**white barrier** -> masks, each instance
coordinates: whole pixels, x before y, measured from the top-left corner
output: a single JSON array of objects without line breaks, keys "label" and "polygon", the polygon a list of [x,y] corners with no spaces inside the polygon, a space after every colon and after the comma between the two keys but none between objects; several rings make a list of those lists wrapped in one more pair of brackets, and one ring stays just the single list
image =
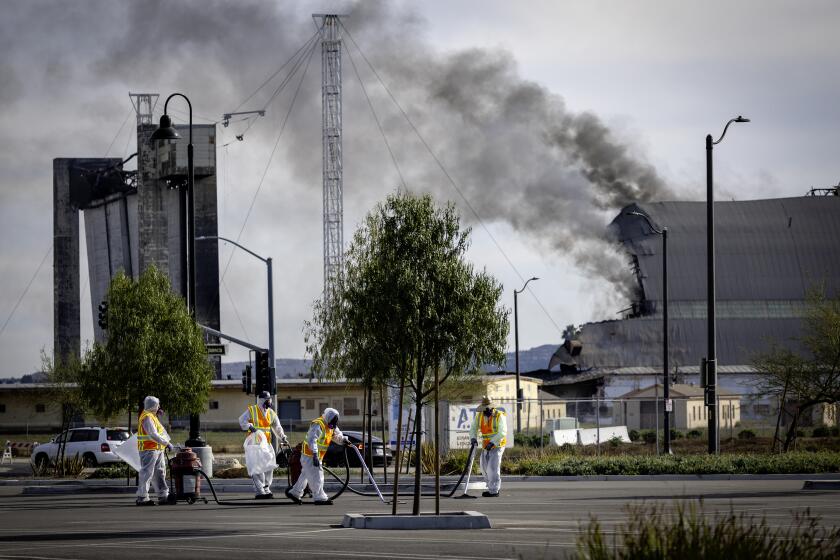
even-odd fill
[{"label": "white barrier", "polygon": [[552,431],[551,444],[559,446],[565,444],[588,445],[593,445],[599,442],[604,443],[613,438],[619,438],[622,443],[631,443],[626,425],[609,427],[600,428],[600,438],[598,428],[556,430]]}]

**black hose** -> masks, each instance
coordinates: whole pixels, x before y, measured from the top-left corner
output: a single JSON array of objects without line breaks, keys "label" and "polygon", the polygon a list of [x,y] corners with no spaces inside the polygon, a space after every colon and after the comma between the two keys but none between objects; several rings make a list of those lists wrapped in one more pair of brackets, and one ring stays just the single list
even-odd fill
[{"label": "black hose", "polygon": [[[290,505],[292,502],[282,501],[273,502],[275,501],[256,502],[253,500],[219,500],[209,476],[202,469],[197,469],[196,472],[204,477],[207,482],[213,496],[214,501],[219,505],[226,506],[241,506],[258,507],[276,505]],[[328,499],[333,500],[337,498],[348,488],[350,476],[349,461],[347,461],[347,454],[345,448],[345,454],[346,476],[341,489]],[[340,478],[331,470],[326,467],[324,469],[341,482]],[[287,468],[287,479],[291,484],[288,466]],[[174,486],[174,478],[173,480],[173,488]]]},{"label": "black hose", "polygon": [[[476,446],[475,444],[471,444],[470,450],[466,464],[458,480],[448,494],[442,494],[442,497],[451,498],[460,486],[469,469],[472,467],[472,459]],[[378,493],[368,492],[363,492],[355,489],[349,483],[349,466],[348,469],[348,480],[346,483],[346,489],[357,495],[368,497],[379,497]],[[414,491],[409,492],[398,492],[397,496],[414,496]],[[435,493],[425,492],[421,492],[421,496],[431,497],[436,495]],[[333,472],[325,468],[337,481],[342,482]],[[344,487],[336,496],[336,497],[344,491]],[[345,448],[345,460],[347,455]]]}]

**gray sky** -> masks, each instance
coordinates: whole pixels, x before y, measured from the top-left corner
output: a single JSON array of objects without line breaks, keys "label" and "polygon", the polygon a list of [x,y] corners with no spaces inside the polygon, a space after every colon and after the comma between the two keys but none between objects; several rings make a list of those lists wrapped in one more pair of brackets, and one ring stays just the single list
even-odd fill
[{"label": "gray sky", "polygon": [[[840,181],[835,155],[840,139],[838,6],[836,2],[567,2],[555,1],[293,2],[216,2],[0,1],[0,146],[0,261],[3,273],[0,307],[1,327],[52,245],[51,160],[56,157],[125,156],[135,151],[129,91],[184,92],[192,99],[198,123],[212,121],[235,108],[314,33],[311,11],[348,12],[347,28],[482,219],[480,223],[419,143],[349,40],[344,59],[345,239],[349,239],[368,208],[401,184],[352,69],[355,61],[409,188],[456,201],[474,232],[470,258],[504,282],[507,306],[522,277],[541,277],[520,300],[520,346],[560,342],[557,326],[615,317],[628,272],[600,234],[627,197],[701,199],[705,192],[704,137],[740,113],[754,121],[731,130],[715,152],[716,192],[724,200],[793,196]],[[243,245],[275,259],[277,357],[303,357],[301,328],[322,285],[319,52],[315,55],[241,238]],[[291,86],[285,89],[237,143],[233,138],[247,123],[221,128],[218,157],[220,234],[237,238],[290,102]],[[38,368],[41,349],[52,351],[52,257],[51,253],[0,337],[1,377],[18,376]],[[262,343],[266,341],[263,265],[237,252],[225,277],[221,296],[223,330]],[[92,337],[89,295],[83,290],[83,339]],[[260,108],[277,82],[242,108]],[[231,250],[221,248],[223,268]]]}]

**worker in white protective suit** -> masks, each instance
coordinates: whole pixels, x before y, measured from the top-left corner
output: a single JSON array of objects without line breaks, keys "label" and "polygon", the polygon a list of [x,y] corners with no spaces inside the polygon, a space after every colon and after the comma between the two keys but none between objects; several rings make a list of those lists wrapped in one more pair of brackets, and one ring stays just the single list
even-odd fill
[{"label": "worker in white protective suit", "polygon": [[471,426],[470,436],[472,445],[481,445],[482,449],[480,460],[480,469],[486,480],[487,490],[481,494],[485,497],[498,497],[501,485],[500,465],[506,443],[507,425],[506,416],[504,412],[495,408],[494,404],[489,398],[485,396]]},{"label": "worker in white protective suit", "polygon": [[323,489],[324,484],[323,471],[321,462],[332,440],[341,445],[348,445],[349,441],[338,428],[339,412],[332,408],[326,408],[321,416],[312,421],[302,447],[301,461],[302,473],[292,488],[286,488],[285,495],[294,502],[300,505],[302,493],[308,484],[313,496],[314,505],[333,505]]},{"label": "worker in white protective suit", "polygon": [[[250,433],[260,432],[265,435],[270,445],[272,441],[272,430],[276,435],[281,443],[288,444],[288,440],[277,415],[272,408],[272,397],[268,391],[262,391],[258,396],[256,405],[251,405],[239,418],[239,426]],[[261,473],[255,473],[252,477],[256,499],[267,499],[274,498],[271,489],[274,467]]]},{"label": "worker in white protective suit", "polygon": [[159,399],[153,396],[147,396],[144,400],[144,409],[139,416],[137,436],[141,467],[139,474],[138,487],[136,497],[136,505],[141,506],[155,505],[154,501],[149,499],[149,487],[153,484],[158,497],[157,505],[166,505],[169,489],[166,480],[166,467],[164,451],[173,449],[169,435],[158,418],[158,413],[162,412]]}]

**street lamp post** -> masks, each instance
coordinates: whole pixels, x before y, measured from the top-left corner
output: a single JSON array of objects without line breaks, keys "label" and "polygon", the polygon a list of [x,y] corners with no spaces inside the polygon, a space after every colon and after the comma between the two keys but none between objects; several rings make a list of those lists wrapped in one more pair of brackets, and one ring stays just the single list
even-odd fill
[{"label": "street lamp post", "polygon": [[516,397],[517,419],[516,432],[521,434],[521,411],[523,399],[522,391],[520,387],[520,373],[519,350],[518,327],[518,293],[522,293],[530,282],[540,278],[533,277],[526,281],[520,290],[514,290],[515,346],[515,360],[516,382]]},{"label": "street lamp post", "polygon": [[715,258],[714,225],[713,161],[713,146],[721,142],[726,134],[728,128],[733,122],[740,123],[750,122],[750,120],[739,115],[727,122],[720,137],[715,142],[710,134],[705,138],[706,152],[707,188],[707,286],[708,294],[707,298],[708,354],[706,364],[706,403],[708,414],[708,453],[713,454],[719,453],[718,423],[717,412],[717,386],[716,339],[715,306]]},{"label": "street lamp post", "polygon": [[669,347],[668,281],[667,264],[667,246],[668,230],[665,226],[661,230],[657,228],[646,214],[634,211],[627,214],[641,217],[645,220],[650,228],[654,233],[662,236],[662,268],[663,326],[663,418],[664,440],[664,453],[671,454],[670,413],[669,407],[670,403]]},{"label": "street lamp post", "polygon": [[[221,236],[202,236],[196,238],[197,241],[214,240],[220,240],[231,244],[241,249],[266,264],[267,268],[268,320],[268,335],[269,339],[268,343],[269,359],[270,367],[274,368],[276,364],[275,359],[273,301],[273,276],[272,257],[265,258],[257,254],[235,241]],[[276,395],[276,382],[275,386],[271,388],[272,395]]]},{"label": "street lamp post", "polygon": [[[182,239],[186,240],[186,244],[182,244],[182,274],[186,276],[186,280],[183,284],[184,295],[187,306],[195,319],[195,309],[196,297],[195,283],[196,279],[195,268],[194,190],[194,166],[192,106],[188,97],[180,93],[173,93],[167,97],[164,107],[164,113],[161,117],[159,128],[151,135],[150,140],[178,140],[180,136],[174,127],[167,111],[169,101],[176,96],[180,96],[187,102],[189,110],[189,140],[187,150],[187,164],[188,168],[187,185],[187,198],[186,211],[182,218]],[[191,414],[189,438],[184,444],[191,447],[203,447],[207,444],[200,435],[200,418],[198,414]]]}]

